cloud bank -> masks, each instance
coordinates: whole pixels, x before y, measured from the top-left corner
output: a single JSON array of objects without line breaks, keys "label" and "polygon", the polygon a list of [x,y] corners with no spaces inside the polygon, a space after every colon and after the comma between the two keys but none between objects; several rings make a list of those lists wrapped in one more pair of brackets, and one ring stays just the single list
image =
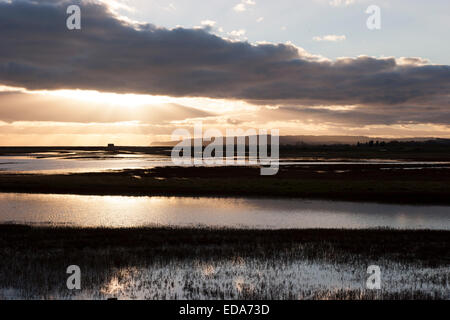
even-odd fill
[{"label": "cloud bank", "polygon": [[[338,59],[334,61],[310,54],[292,44],[251,44],[247,42],[231,41],[209,33],[207,29],[164,29],[151,24],[135,23],[117,16],[104,3],[89,1],[21,1],[0,2],[0,84],[27,88],[31,90],[82,89],[124,93],[136,93],[182,97],[202,97],[245,100],[256,104],[280,106],[279,110],[288,110],[290,115],[300,114],[315,118],[321,116],[334,121],[373,123],[428,122],[450,124],[450,66],[426,64],[422,58],[376,58],[365,56]],[[66,6],[76,3],[81,6],[82,30],[69,31],[66,27]],[[354,105],[356,110],[345,112],[335,112],[313,106]]]}]

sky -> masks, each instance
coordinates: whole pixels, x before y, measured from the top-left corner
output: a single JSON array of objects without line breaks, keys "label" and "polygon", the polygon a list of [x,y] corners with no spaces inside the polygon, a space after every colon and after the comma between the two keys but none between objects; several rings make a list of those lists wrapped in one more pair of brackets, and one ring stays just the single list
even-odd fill
[{"label": "sky", "polygon": [[[438,0],[427,1],[321,0],[302,1],[228,0],[170,0],[125,0],[121,1],[79,0],[0,0],[0,145],[104,145],[111,142],[120,145],[149,145],[156,141],[169,141],[175,128],[190,128],[200,121],[205,129],[214,128],[224,133],[226,128],[280,129],[280,135],[359,135],[394,138],[415,137],[450,137],[450,19],[450,2]],[[77,4],[81,10],[81,30],[67,30],[67,6]],[[372,15],[365,10],[375,4],[380,10],[380,29],[369,29],[366,21]]]}]

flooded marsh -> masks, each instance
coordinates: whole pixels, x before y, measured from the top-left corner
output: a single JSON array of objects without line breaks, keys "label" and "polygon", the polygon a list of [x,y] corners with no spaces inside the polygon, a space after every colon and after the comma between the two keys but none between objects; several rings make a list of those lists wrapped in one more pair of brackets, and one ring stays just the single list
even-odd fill
[{"label": "flooded marsh", "polygon": [[[106,299],[110,298],[129,299],[449,299],[448,281],[450,272],[449,257],[447,248],[450,235],[449,231],[351,230],[259,230],[148,228],[126,229],[85,229],[12,226],[1,226],[0,256],[4,262],[0,267],[0,298],[5,299]],[[81,267],[81,290],[68,290],[66,286],[66,267],[74,264]],[[381,270],[381,290],[369,290],[366,286],[368,265],[379,265]]]}]

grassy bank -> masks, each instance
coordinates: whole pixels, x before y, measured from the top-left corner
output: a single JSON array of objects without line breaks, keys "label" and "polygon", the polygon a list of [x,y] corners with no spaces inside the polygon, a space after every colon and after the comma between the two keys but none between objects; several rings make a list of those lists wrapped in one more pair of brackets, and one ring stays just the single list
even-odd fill
[{"label": "grassy bank", "polygon": [[403,170],[401,165],[358,165],[344,164],[315,166],[301,165],[281,167],[279,173],[274,176],[260,176],[260,169],[248,167],[219,167],[215,168],[199,167],[182,168],[178,167],[157,168],[145,170],[128,170],[117,172],[74,174],[65,175],[61,174],[42,175],[32,174],[0,174],[0,192],[60,193],[67,194],[112,195],[219,196],[283,197],[300,198],[310,198],[397,203],[430,204],[450,204],[450,169],[431,167],[414,170]]},{"label": "grassy bank", "polygon": [[[300,245],[305,246],[300,255],[316,259],[326,259],[331,258],[336,261],[345,262],[344,254],[359,255],[369,258],[386,257],[395,257],[402,260],[431,265],[450,263],[448,248],[450,241],[450,231],[408,230],[375,229],[361,230],[329,229],[303,229],[269,230],[239,229],[147,227],[135,228],[95,228],[28,226],[8,224],[0,226],[0,247],[2,251],[2,257],[6,258],[5,251],[14,255],[38,251],[49,254],[62,253],[75,256],[84,251],[104,249],[126,251],[126,254],[139,256],[144,260],[156,255],[166,255],[170,257],[186,258],[192,256],[193,252],[185,248],[193,249],[197,255],[204,258],[217,255],[228,257],[239,255],[248,257],[263,254],[278,255],[280,251]],[[128,259],[114,260],[119,265],[128,263]]]},{"label": "grassy bank", "polygon": [[[0,298],[85,298],[104,299],[110,297],[142,299],[423,299],[448,299],[448,277],[449,267],[448,244],[450,240],[450,232],[440,231],[348,230],[257,230],[150,228],[128,229],[92,229],[35,227],[8,225],[0,225]],[[371,264],[379,265],[383,273],[383,287],[381,291],[373,291],[365,289],[366,269]],[[67,276],[66,267],[74,264],[80,266],[82,273],[82,290],[77,292],[70,291],[65,287]]]},{"label": "grassy bank", "polygon": [[[450,161],[450,139],[440,139],[439,141],[411,142],[395,142],[384,144],[362,144],[358,145],[346,144],[325,145],[319,144],[298,144],[291,145],[282,143],[280,146],[280,158],[287,158],[334,159],[394,159],[416,161]],[[40,147],[0,147],[0,156],[10,156],[31,155],[37,153],[39,158],[56,157],[66,157],[80,156],[84,158],[96,158],[116,154],[136,154],[157,155],[170,157],[173,146],[157,147],[115,146],[115,152],[109,152],[104,146],[92,147],[73,146],[69,147],[42,146]]]}]

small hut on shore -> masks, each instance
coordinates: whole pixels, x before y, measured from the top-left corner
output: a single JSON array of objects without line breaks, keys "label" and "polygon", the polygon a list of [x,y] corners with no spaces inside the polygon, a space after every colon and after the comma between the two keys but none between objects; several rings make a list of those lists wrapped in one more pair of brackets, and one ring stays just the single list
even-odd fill
[{"label": "small hut on shore", "polygon": [[108,144],[107,147],[107,151],[111,152],[115,152],[116,150],[115,145],[113,144]]}]

